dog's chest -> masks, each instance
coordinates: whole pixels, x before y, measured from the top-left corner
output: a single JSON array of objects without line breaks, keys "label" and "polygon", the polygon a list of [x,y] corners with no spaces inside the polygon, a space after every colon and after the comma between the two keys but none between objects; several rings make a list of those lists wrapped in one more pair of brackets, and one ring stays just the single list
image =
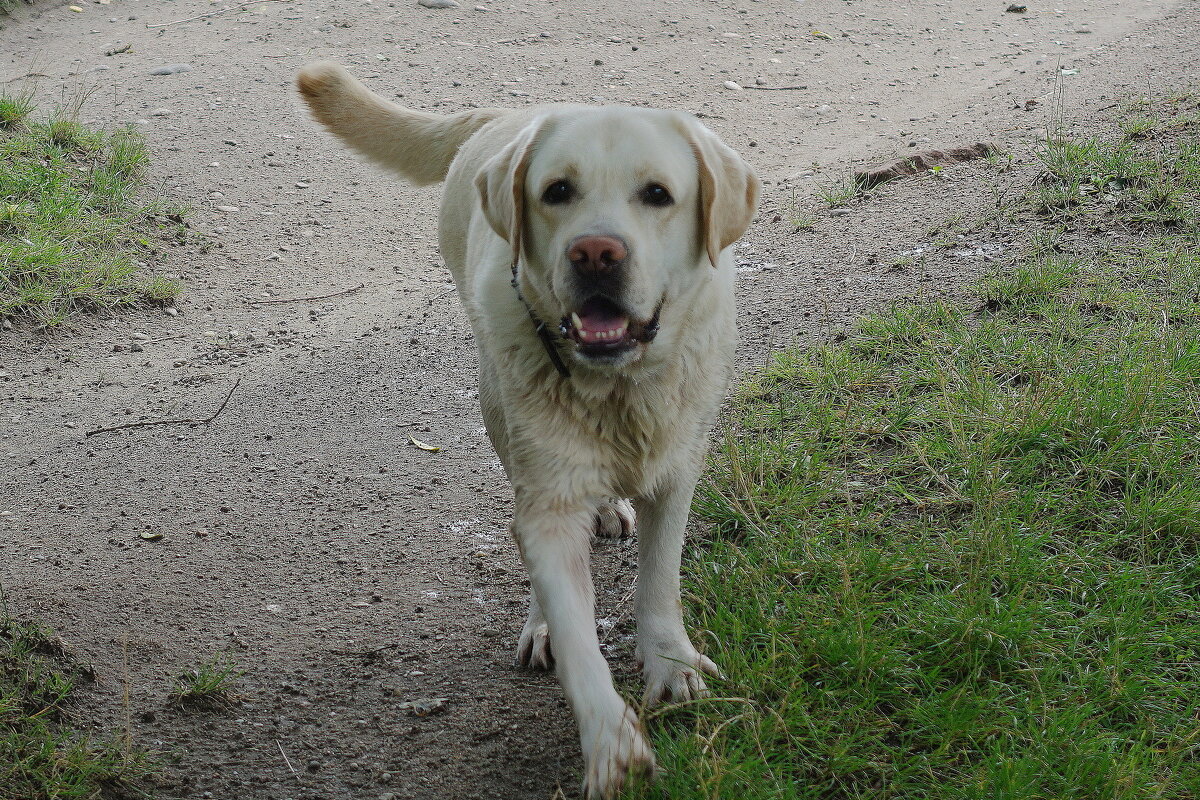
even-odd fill
[{"label": "dog's chest", "polygon": [[588,452],[587,458],[594,467],[601,490],[621,497],[635,497],[652,493],[670,471],[692,456],[698,442],[703,442],[703,411],[694,396],[690,398],[677,386],[649,383],[625,387],[600,400],[577,400],[571,409],[575,424],[581,427],[574,446]]}]

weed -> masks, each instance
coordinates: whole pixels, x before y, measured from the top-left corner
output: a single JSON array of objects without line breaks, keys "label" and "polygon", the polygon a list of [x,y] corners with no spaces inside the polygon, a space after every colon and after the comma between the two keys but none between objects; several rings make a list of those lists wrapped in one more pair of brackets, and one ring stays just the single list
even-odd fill
[{"label": "weed", "polygon": [[11,130],[20,128],[35,108],[31,94],[19,94],[17,95],[0,95],[0,130]]},{"label": "weed", "polygon": [[823,187],[816,192],[816,198],[825,204],[832,208],[845,206],[860,193],[852,181],[847,179],[842,179],[832,184]]},{"label": "weed", "polygon": [[219,653],[211,659],[176,677],[176,686],[171,695],[171,702],[177,706],[204,709],[217,709],[229,707],[238,699],[233,689],[235,682],[246,673],[237,667],[227,655]]}]

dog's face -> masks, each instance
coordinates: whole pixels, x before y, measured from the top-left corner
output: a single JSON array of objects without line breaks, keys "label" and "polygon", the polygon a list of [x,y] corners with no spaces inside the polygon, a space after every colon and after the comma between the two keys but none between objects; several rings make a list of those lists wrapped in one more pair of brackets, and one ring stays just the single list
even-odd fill
[{"label": "dog's face", "polygon": [[642,358],[660,335],[663,344],[674,338],[672,304],[688,298],[699,284],[712,280],[720,252],[743,233],[754,211],[759,182],[751,169],[713,134],[686,114],[625,108],[558,107],[533,121],[512,143],[486,164],[476,181],[490,226],[513,246],[513,259],[520,259],[521,291],[538,315],[551,324],[560,323],[563,336],[574,343],[576,359],[597,366],[623,367]]}]

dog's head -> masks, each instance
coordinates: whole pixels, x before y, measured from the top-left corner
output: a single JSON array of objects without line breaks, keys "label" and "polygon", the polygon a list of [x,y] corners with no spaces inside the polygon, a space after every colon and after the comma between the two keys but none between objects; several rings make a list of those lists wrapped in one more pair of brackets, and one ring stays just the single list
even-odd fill
[{"label": "dog's head", "polygon": [[744,233],[754,212],[760,183],[750,166],[699,122],[683,113],[621,107],[556,107],[535,118],[511,143],[484,165],[476,180],[484,213],[493,231],[510,243],[524,297],[546,322],[560,322],[564,337],[574,342],[576,359],[594,365],[625,366],[641,358],[654,338],[675,339],[668,322],[687,316],[677,312],[717,277],[722,252]]}]

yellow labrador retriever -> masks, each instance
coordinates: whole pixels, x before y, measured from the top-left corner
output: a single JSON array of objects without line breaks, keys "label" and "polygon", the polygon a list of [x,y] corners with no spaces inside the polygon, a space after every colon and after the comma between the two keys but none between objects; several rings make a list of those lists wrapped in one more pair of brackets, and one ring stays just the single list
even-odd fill
[{"label": "yellow labrador retriever", "polygon": [[587,798],[612,797],[631,774],[652,775],[655,761],[634,712],[616,692],[596,634],[589,556],[591,532],[618,533],[633,527],[632,498],[639,517],[639,577],[636,594],[637,654],[644,667],[645,701],[686,700],[706,692],[703,674],[717,674],[717,667],[693,647],[683,623],[678,584],[684,527],[712,423],[730,378],[735,336],[731,244],[743,234],[755,210],[760,181],[742,159],[699,122],[685,113],[618,106],[548,105],[519,110],[481,109],[443,116],[402,108],[375,95],[335,63],[307,65],[298,76],[298,89],[319,121],[363,156],[418,184],[446,181],[439,226],[441,249],[471,321],[479,349],[481,402],[486,428],[516,493],[512,532],[532,581],[533,597],[517,649],[519,663],[546,669],[553,663],[578,722],[586,769],[584,789]]}]

